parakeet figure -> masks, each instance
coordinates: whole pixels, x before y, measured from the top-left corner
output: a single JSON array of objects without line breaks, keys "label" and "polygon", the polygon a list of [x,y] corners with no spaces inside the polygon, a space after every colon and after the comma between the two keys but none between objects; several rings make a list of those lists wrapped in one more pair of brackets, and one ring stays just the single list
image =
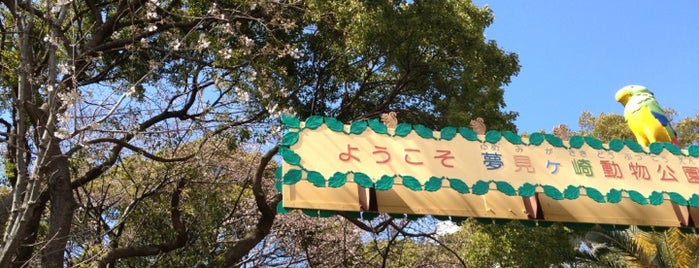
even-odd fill
[{"label": "parakeet figure", "polygon": [[615,97],[617,102],[621,103],[624,107],[624,117],[629,127],[635,136],[638,143],[646,147],[653,142],[670,142],[680,147],[677,134],[671,125],[669,120],[650,90],[643,86],[637,85],[628,85],[617,91]]}]

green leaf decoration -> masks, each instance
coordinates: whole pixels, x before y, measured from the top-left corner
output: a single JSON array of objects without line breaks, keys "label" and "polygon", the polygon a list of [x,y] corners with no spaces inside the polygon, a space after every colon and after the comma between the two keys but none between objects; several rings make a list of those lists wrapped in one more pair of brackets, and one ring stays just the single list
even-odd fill
[{"label": "green leaf decoration", "polygon": [[286,114],[282,114],[280,118],[282,123],[288,127],[291,128],[296,128],[296,129],[300,128],[300,123],[299,119],[293,116]]},{"label": "green leaf decoration", "polygon": [[568,222],[562,224],[569,229],[576,230],[588,230],[592,229],[595,225],[596,224],[584,223],[566,223]]},{"label": "green leaf decoration", "polygon": [[516,194],[514,187],[512,187],[509,183],[502,181],[495,182],[497,190],[509,196],[515,196]]},{"label": "green leaf decoration", "polygon": [[285,146],[289,146],[293,145],[297,143],[299,138],[299,133],[297,132],[290,132],[292,131],[285,133],[283,137],[282,138],[281,145]]},{"label": "green leaf decoration", "polygon": [[389,216],[395,219],[402,219],[407,217],[407,215],[405,214],[392,213],[388,213]]},{"label": "green leaf decoration", "polygon": [[299,165],[301,160],[300,156],[287,147],[280,147],[280,153],[283,159],[288,163],[292,165]]},{"label": "green leaf decoration", "polygon": [[569,185],[563,192],[563,196],[564,198],[569,200],[573,200],[577,199],[580,195],[580,188],[572,185]]},{"label": "green leaf decoration", "polygon": [[501,132],[494,130],[493,130],[486,132],[485,139],[488,142],[493,144],[498,142],[501,138],[502,136]]},{"label": "green leaf decoration", "polygon": [[461,127],[458,129],[461,136],[470,141],[479,141],[478,134],[474,131],[471,129],[463,127]]},{"label": "green leaf decoration", "polygon": [[322,210],[316,210],[306,209],[302,209],[302,213],[308,216],[313,217],[326,218],[334,216],[336,214],[334,211]]},{"label": "green leaf decoration", "polygon": [[546,228],[550,227],[554,224],[553,222],[545,221],[537,221],[537,226]]},{"label": "green leaf decoration", "polygon": [[450,187],[459,193],[464,194],[465,194],[469,193],[469,190],[468,185],[459,179],[454,178],[450,178],[449,181]]},{"label": "green leaf decoration", "polygon": [[689,145],[687,149],[689,155],[695,157],[699,157],[699,146],[697,145]]},{"label": "green leaf decoration", "polygon": [[346,217],[353,219],[361,219],[361,212],[344,211],[341,213],[344,213]]},{"label": "green leaf decoration", "polygon": [[599,203],[604,203],[605,201],[604,195],[600,192],[597,190],[593,188],[586,188],[586,195],[590,198]]},{"label": "green leaf decoration", "polygon": [[679,205],[686,206],[688,205],[688,201],[681,195],[677,193],[672,192],[671,191],[668,195],[671,201]]},{"label": "green leaf decoration", "polygon": [[643,195],[636,191],[630,190],[628,190],[627,193],[629,195],[629,199],[641,205],[645,205],[649,203],[648,202],[644,195]]},{"label": "green leaf decoration", "polygon": [[649,145],[649,152],[656,155],[660,154],[663,151],[664,145],[662,142],[655,142]]},{"label": "green leaf decoration", "polygon": [[699,207],[699,194],[693,194],[691,198],[690,198],[688,202],[690,206],[697,208]]},{"label": "green leaf decoration", "polygon": [[482,195],[486,194],[489,190],[489,182],[479,180],[472,186],[472,190],[474,194],[478,195]]},{"label": "green leaf decoration", "polygon": [[572,136],[571,138],[570,136],[569,143],[570,147],[573,148],[578,149],[582,147],[582,146],[585,142],[584,138],[580,136]]},{"label": "green leaf decoration", "polygon": [[361,215],[361,219],[368,221],[374,220],[375,218],[379,216],[379,213],[369,212],[361,212],[360,215]]},{"label": "green leaf decoration", "polygon": [[618,190],[614,189],[611,189],[607,194],[607,201],[610,203],[618,203],[621,201],[622,197],[622,192]]},{"label": "green leaf decoration", "polygon": [[450,217],[448,216],[434,215],[433,217],[438,220],[443,221],[450,220]]},{"label": "green leaf decoration", "polygon": [[523,144],[521,137],[517,134],[511,131],[505,131],[502,133],[506,140],[515,145],[519,145]]},{"label": "green leaf decoration", "polygon": [[413,221],[419,220],[419,219],[423,217],[420,215],[408,214],[407,217],[408,215],[407,219]]},{"label": "green leaf decoration", "polygon": [[528,183],[525,183],[519,187],[518,192],[520,196],[525,197],[530,197],[535,195],[536,191],[536,185]]},{"label": "green leaf decoration", "polygon": [[560,138],[554,135],[550,134],[545,134],[546,141],[550,144],[555,147],[560,148],[564,147],[563,140]]},{"label": "green leaf decoration", "polygon": [[336,213],[335,211],[323,210],[319,210],[318,212],[318,216],[321,218],[328,218],[336,215]]},{"label": "green leaf decoration", "polygon": [[614,151],[617,152],[621,151],[622,150],[624,146],[624,142],[622,140],[614,139],[609,142],[609,148]]},{"label": "green leaf decoration", "polygon": [[637,153],[645,152],[643,146],[642,146],[638,143],[635,141],[630,139],[626,139],[624,142],[628,148]]},{"label": "green leaf decoration", "polygon": [[362,121],[364,120],[360,121],[355,121],[351,123],[350,128],[350,133],[359,135],[359,134],[363,133],[366,128],[367,128],[367,124],[366,121]]},{"label": "green leaf decoration", "polygon": [[438,190],[441,189],[442,183],[442,178],[440,177],[433,176],[425,183],[424,187],[425,191],[433,192]]},{"label": "green leaf decoration", "polygon": [[347,174],[338,172],[335,172],[332,177],[329,178],[328,182],[328,186],[333,188],[337,188],[342,186],[346,183],[347,179]]},{"label": "green leaf decoration", "polygon": [[553,186],[546,185],[542,186],[543,189],[545,194],[550,197],[556,200],[562,200],[563,198],[563,194],[557,189]]},{"label": "green leaf decoration", "polygon": [[440,139],[445,140],[451,140],[455,137],[457,133],[457,129],[453,127],[444,127],[440,132]]},{"label": "green leaf decoration", "polygon": [[323,176],[318,172],[314,171],[307,171],[306,177],[307,175],[307,180],[317,187],[325,187],[325,180]]},{"label": "green leaf decoration", "polygon": [[415,178],[411,176],[401,176],[402,178],[402,184],[408,188],[414,191],[418,191],[422,190],[422,187],[419,181]]},{"label": "green leaf decoration", "polygon": [[602,141],[598,139],[591,136],[585,136],[584,139],[587,144],[591,147],[595,149],[599,150],[604,148],[603,145]]},{"label": "green leaf decoration", "polygon": [[305,128],[311,129],[315,129],[322,125],[323,123],[323,117],[321,116],[313,115],[315,116],[311,116],[305,120]]},{"label": "green leaf decoration", "polygon": [[683,155],[681,148],[669,142],[666,142],[665,145],[665,149],[674,155]]},{"label": "green leaf decoration", "polygon": [[331,117],[326,117],[325,120],[325,122],[328,128],[333,131],[338,132],[344,132],[344,124],[340,121],[335,118]]},{"label": "green leaf decoration", "polygon": [[302,171],[298,169],[292,169],[288,171],[287,172],[287,173],[283,175],[283,183],[288,185],[292,185],[296,183],[301,180],[302,176]]},{"label": "green leaf decoration", "polygon": [[275,180],[275,187],[278,192],[282,192],[283,183],[281,175],[279,178]]},{"label": "green leaf decoration", "polygon": [[428,139],[434,138],[433,133],[433,131],[429,128],[425,127],[424,125],[416,124],[417,125],[413,125],[413,127],[415,131],[418,135],[419,136],[423,138]]},{"label": "green leaf decoration", "polygon": [[400,137],[404,137],[408,135],[411,131],[412,129],[412,125],[407,123],[399,123],[396,127],[395,131],[395,135]]},{"label": "green leaf decoration", "polygon": [[353,178],[354,182],[361,186],[365,188],[372,188],[373,186],[373,182],[371,178],[367,175],[363,173],[358,172],[354,172],[353,174]]},{"label": "green leaf decoration", "polygon": [[529,139],[529,144],[534,145],[541,145],[545,139],[545,137],[543,133],[535,132],[537,133],[534,133],[530,134]]},{"label": "green leaf decoration", "polygon": [[279,166],[275,169],[274,177],[275,175],[275,178],[280,179],[282,178],[282,168],[283,167]]},{"label": "green leaf decoration", "polygon": [[649,203],[652,205],[657,205],[655,206],[662,204],[664,201],[664,197],[662,193],[661,192],[653,191],[649,197]]},{"label": "green leaf decoration", "polygon": [[376,189],[379,190],[383,191],[391,189],[393,187],[394,181],[395,176],[383,175],[375,184]]},{"label": "green leaf decoration", "polygon": [[388,134],[387,128],[386,125],[377,119],[370,119],[368,123],[369,127],[376,133],[381,134]]}]

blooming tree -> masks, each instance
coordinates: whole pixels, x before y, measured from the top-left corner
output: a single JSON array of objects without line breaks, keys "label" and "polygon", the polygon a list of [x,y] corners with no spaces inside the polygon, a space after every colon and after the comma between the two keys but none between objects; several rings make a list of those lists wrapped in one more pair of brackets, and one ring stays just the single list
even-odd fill
[{"label": "blooming tree", "polygon": [[[312,115],[334,116],[346,122],[392,110],[412,122],[425,122],[430,126],[463,125],[475,116],[485,117],[492,128],[513,129],[514,112],[504,112],[502,84],[518,71],[516,55],[503,52],[494,41],[486,41],[482,31],[494,20],[490,11],[465,1],[352,1],[337,3],[330,1],[235,1],[123,0],[111,1],[31,0],[0,1],[0,95],[1,151],[4,155],[0,215],[0,268],[36,264],[55,268],[77,260],[109,266],[133,257],[154,256],[193,245],[198,241],[187,218],[187,206],[197,177],[185,172],[154,177],[152,181],[130,179],[126,184],[113,172],[160,167],[174,173],[181,164],[211,159],[212,144],[235,151],[248,144],[266,152],[258,156],[244,180],[231,181],[252,203],[230,208],[232,216],[237,209],[253,210],[235,238],[211,243],[220,250],[210,250],[226,265],[240,264],[273,229],[280,196],[272,186],[268,168],[276,149],[271,143],[279,133],[278,116],[284,112],[303,118]],[[171,237],[143,239],[131,244],[119,240],[134,212],[167,192],[166,225],[174,231]],[[90,232],[95,232],[92,248],[75,246]],[[99,253],[87,254],[96,247]],[[233,224],[223,219],[219,224]]]}]

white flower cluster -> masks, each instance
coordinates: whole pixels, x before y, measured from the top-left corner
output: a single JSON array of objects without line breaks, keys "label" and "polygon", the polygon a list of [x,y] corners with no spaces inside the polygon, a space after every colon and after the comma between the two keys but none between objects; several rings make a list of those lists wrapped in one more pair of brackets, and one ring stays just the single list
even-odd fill
[{"label": "white flower cluster", "polygon": [[218,53],[221,54],[224,59],[230,59],[233,55],[233,50],[229,48],[227,48],[225,49],[219,50]]},{"label": "white flower cluster", "polygon": [[303,57],[304,54],[297,48],[296,47],[292,47],[290,44],[286,44],[284,50],[278,56],[278,58],[281,58],[288,55],[295,59],[299,59],[299,58]]},{"label": "white flower cluster", "polygon": [[174,40],[170,42],[170,45],[174,51],[175,51],[179,50],[182,44],[179,39],[174,39]]},{"label": "white flower cluster", "polygon": [[51,11],[52,13],[56,13],[60,12],[61,8],[71,3],[73,1],[71,0],[57,0],[55,4],[51,7]]},{"label": "white flower cluster", "polygon": [[63,75],[68,75],[74,72],[75,68],[75,66],[66,64],[67,63],[61,63],[57,64],[58,71]]},{"label": "white flower cluster", "polygon": [[65,107],[69,107],[74,105],[78,103],[80,101],[81,97],[79,90],[75,89],[69,89],[62,92],[59,92],[57,95],[61,102]]},{"label": "white flower cluster", "polygon": [[252,39],[244,35],[240,36],[239,37],[239,41],[241,45],[242,45],[244,49],[243,53],[244,55],[248,55],[252,52],[252,48],[255,44],[255,41]]},{"label": "white flower cluster", "polygon": [[238,98],[239,103],[247,103],[250,99],[249,93],[239,87],[235,86],[234,89]]},{"label": "white flower cluster", "polygon": [[145,8],[146,12],[145,17],[148,22],[145,29],[148,32],[153,32],[157,30],[157,25],[153,22],[159,18],[159,16],[157,13],[157,7],[160,3],[156,0],[148,0],[145,4]]},{"label": "white flower cluster", "polygon": [[209,47],[209,46],[211,42],[207,39],[206,35],[202,33],[202,34],[199,35],[199,37],[196,48],[198,50],[203,50]]}]

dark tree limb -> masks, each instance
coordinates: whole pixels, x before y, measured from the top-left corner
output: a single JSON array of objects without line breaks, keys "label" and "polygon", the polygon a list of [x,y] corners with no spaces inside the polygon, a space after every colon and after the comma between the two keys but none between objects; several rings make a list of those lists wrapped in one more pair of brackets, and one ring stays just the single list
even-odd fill
[{"label": "dark tree limb", "polygon": [[124,258],[144,256],[149,256],[171,251],[185,246],[187,243],[189,235],[181,218],[181,211],[179,208],[182,190],[184,189],[186,183],[185,178],[181,178],[171,196],[170,211],[170,218],[172,227],[177,235],[173,240],[166,243],[151,245],[117,248],[112,250],[99,260],[98,261],[98,267],[107,267],[108,264],[112,264],[116,261]]},{"label": "dark tree limb", "polygon": [[258,209],[261,214],[260,218],[255,226],[255,229],[251,231],[243,238],[225,252],[225,267],[233,266],[242,260],[242,258],[270,233],[275,218],[277,214],[276,210],[276,206],[281,200],[281,194],[276,194],[268,203],[266,194],[262,186],[263,175],[267,166],[279,149],[276,145],[262,157],[259,164],[252,182],[252,188],[254,196]]}]

